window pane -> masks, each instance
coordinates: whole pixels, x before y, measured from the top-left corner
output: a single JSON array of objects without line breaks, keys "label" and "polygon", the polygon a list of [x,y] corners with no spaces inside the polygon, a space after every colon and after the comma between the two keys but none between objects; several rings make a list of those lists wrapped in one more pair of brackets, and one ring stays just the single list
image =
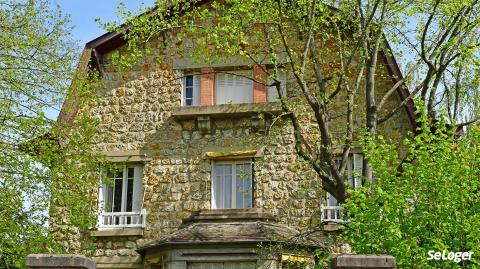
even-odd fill
[{"label": "window pane", "polygon": [[104,184],[103,188],[104,194],[103,193],[104,199],[103,210],[106,212],[112,212],[113,208],[113,186],[112,186],[108,184]]},{"label": "window pane", "polygon": [[188,106],[192,106],[193,102],[193,88],[186,88],[185,105]]},{"label": "window pane", "polygon": [[[272,102],[279,101],[279,97],[278,92],[276,86],[269,86],[267,90],[267,98],[268,102]],[[281,91],[284,97],[286,94],[286,72],[284,71],[280,71],[279,70],[277,79],[280,80],[281,84],[280,85]],[[274,82],[273,78],[272,78],[267,82],[270,84]],[[275,70],[270,70],[271,74]]]},{"label": "window pane", "polygon": [[335,197],[329,193],[327,193],[327,206],[339,206],[339,204]]},{"label": "window pane", "polygon": [[185,78],[185,85],[183,95],[183,105],[188,106],[198,106],[200,103],[200,75],[196,74],[192,75],[186,75]]},{"label": "window pane", "polygon": [[185,85],[184,100],[184,104],[187,106],[191,106],[193,102],[193,75],[188,75],[187,77],[186,75]]},{"label": "window pane", "polygon": [[121,207],[122,197],[123,179],[124,178],[115,178],[114,181],[115,182],[114,187],[114,197],[113,208],[113,212],[120,212],[122,211]]},{"label": "window pane", "polygon": [[127,184],[128,182],[127,188],[127,192],[126,190],[127,195],[126,200],[127,198],[126,205],[126,212],[132,212],[132,204],[133,192],[134,174],[134,168],[128,168],[128,173]]},{"label": "window pane", "polygon": [[216,74],[215,79],[215,88],[216,104],[227,104],[231,103],[235,104],[246,103],[253,103],[253,80],[248,78],[252,76],[252,70],[242,72],[233,72],[228,74],[222,73]]},{"label": "window pane", "polygon": [[362,184],[362,178],[361,178],[363,171],[363,156],[360,154],[353,154],[353,170],[355,171],[354,176],[354,188],[360,188]]},{"label": "window pane", "polygon": [[221,262],[195,262],[191,263],[188,263],[188,269],[224,269],[224,264]]},{"label": "window pane", "polygon": [[215,178],[213,183],[214,195],[215,203],[214,204],[215,208],[232,208],[232,164],[215,164]]},{"label": "window pane", "polygon": [[237,164],[236,167],[236,208],[252,208],[252,178],[251,163],[246,163],[244,164]]},{"label": "window pane", "polygon": [[107,172],[107,176],[108,180],[107,184],[105,184],[105,190],[104,207],[106,212],[120,212],[121,210],[122,188],[123,172],[120,168],[116,170]]},{"label": "window pane", "polygon": [[225,262],[224,265],[224,269],[255,269],[256,267],[254,262]]},{"label": "window pane", "polygon": [[191,87],[189,88],[193,87],[193,75],[190,75],[186,76],[186,86],[187,88]]}]

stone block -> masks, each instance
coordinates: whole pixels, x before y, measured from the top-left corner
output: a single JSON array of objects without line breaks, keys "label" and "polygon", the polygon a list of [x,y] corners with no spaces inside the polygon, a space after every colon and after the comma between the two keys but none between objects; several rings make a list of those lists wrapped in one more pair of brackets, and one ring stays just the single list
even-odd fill
[{"label": "stone block", "polygon": [[51,268],[55,268],[62,269],[60,268],[81,269],[95,269],[96,265],[94,261],[82,255],[55,254],[31,254],[27,256],[26,266],[30,268],[40,268],[44,269]]},{"label": "stone block", "polygon": [[334,258],[332,269],[356,269],[367,268],[376,269],[391,268],[395,268],[396,264],[394,256],[384,255],[352,255],[341,255]]}]

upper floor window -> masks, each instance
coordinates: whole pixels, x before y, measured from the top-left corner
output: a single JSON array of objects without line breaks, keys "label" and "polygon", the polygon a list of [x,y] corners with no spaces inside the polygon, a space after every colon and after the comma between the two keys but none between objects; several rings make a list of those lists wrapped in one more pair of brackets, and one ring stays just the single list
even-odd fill
[{"label": "upper floor window", "polygon": [[142,226],[145,222],[145,214],[142,208],[143,195],[142,176],[142,166],[138,165],[127,165],[104,173],[103,182],[99,194],[99,227],[133,227]]},{"label": "upper floor window", "polygon": [[215,92],[216,104],[226,104],[233,103],[231,104],[252,103],[253,101],[253,83],[251,71],[243,71],[239,72],[217,73],[215,76]]},{"label": "upper floor window", "polygon": [[[211,71],[204,74],[192,73],[187,72],[184,77],[182,91],[182,106],[198,106],[202,104],[209,105],[234,104],[246,104],[256,102],[274,102],[279,100],[278,89],[274,86],[267,86],[274,82],[272,78],[268,79],[265,89],[266,93],[258,90],[254,91],[255,83],[253,78],[262,74],[255,74],[255,72],[264,72],[258,68],[253,70],[233,71]],[[281,83],[281,90],[284,96],[286,93],[286,86],[287,76],[285,71],[280,70],[276,76]],[[273,73],[273,70],[269,70],[269,73]],[[201,82],[204,78],[205,82]],[[201,88],[206,86],[206,89]]]},{"label": "upper floor window", "polygon": [[200,75],[198,74],[190,74],[186,75],[184,80],[183,95],[183,105],[186,106],[196,106],[200,105]]},{"label": "upper floor window", "polygon": [[242,160],[244,161],[215,162],[213,166],[212,185],[212,208],[216,209],[225,208],[252,208],[253,204],[253,194],[252,171],[252,162],[249,160]]}]

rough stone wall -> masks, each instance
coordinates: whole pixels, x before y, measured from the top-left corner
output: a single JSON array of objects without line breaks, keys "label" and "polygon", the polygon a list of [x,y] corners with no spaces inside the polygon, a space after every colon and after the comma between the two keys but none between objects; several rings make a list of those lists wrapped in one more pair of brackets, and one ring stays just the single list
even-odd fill
[{"label": "rough stone wall", "polygon": [[[134,257],[139,255],[134,250],[137,245],[147,240],[167,234],[180,226],[182,220],[196,210],[211,208],[211,177],[212,161],[205,157],[205,152],[213,148],[234,149],[264,149],[262,157],[255,159],[253,176],[254,184],[254,207],[261,208],[274,214],[283,223],[299,228],[307,225],[313,212],[317,212],[322,201],[317,197],[325,197],[318,189],[319,183],[315,174],[308,166],[299,162],[294,150],[294,141],[290,126],[278,124],[275,131],[267,138],[264,133],[253,128],[249,117],[226,117],[212,120],[213,125],[211,134],[203,134],[197,129],[195,120],[177,120],[172,117],[172,109],[181,105],[181,80],[172,80],[183,72],[172,70],[172,62],[160,56],[159,50],[154,50],[152,54],[144,59],[130,71],[124,73],[116,72],[110,61],[110,55],[106,55],[104,61],[105,74],[103,76],[104,87],[98,92],[99,106],[92,111],[101,121],[96,147],[97,151],[114,152],[129,150],[141,150],[149,153],[150,160],[144,164],[143,181],[145,194],[143,206],[147,211],[147,221],[143,236],[115,237],[100,237],[85,241],[83,248],[91,251],[92,255],[98,257],[126,256]],[[397,142],[411,128],[403,110],[386,124],[380,126],[380,131]],[[398,103],[396,95],[393,95],[386,108],[392,108]],[[379,79],[379,84],[392,85],[391,80]],[[363,101],[359,93],[359,107]]]}]

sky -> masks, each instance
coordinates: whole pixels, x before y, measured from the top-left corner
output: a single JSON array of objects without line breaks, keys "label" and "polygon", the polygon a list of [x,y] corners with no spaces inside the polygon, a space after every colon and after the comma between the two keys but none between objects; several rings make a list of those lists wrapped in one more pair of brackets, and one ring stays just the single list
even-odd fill
[{"label": "sky", "polygon": [[[79,48],[82,50],[86,43],[107,32],[100,27],[99,23],[95,22],[95,18],[100,18],[104,22],[113,21],[117,19],[117,17],[115,13],[118,5],[122,2],[124,3],[126,8],[130,10],[138,10],[142,3],[148,7],[154,5],[155,0],[72,0],[52,0],[59,5],[62,11],[70,15],[71,25],[74,27],[72,32],[73,38],[77,43]],[[53,120],[56,120],[59,113],[60,106],[55,108],[50,108],[45,111],[47,117]]]},{"label": "sky", "polygon": [[111,21],[116,19],[115,11],[117,10],[117,6],[122,2],[124,3],[127,9],[137,10],[143,2],[147,6],[153,6],[155,0],[122,0],[124,1],[116,0],[54,0],[62,9],[71,16],[72,25],[75,27],[72,34],[75,40],[78,40],[81,47],[89,41],[105,33],[105,29],[104,31],[95,20],[95,18],[100,18],[103,22]]}]

